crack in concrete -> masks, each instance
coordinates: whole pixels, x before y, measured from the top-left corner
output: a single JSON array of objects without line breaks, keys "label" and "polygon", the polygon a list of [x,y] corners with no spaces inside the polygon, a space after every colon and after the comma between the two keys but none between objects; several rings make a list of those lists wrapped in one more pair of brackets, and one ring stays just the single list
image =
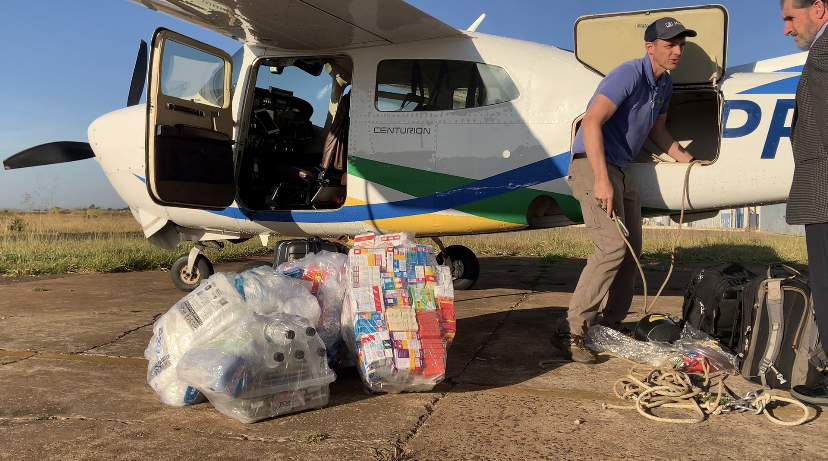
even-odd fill
[{"label": "crack in concrete", "polygon": [[14,364],[31,358],[37,355],[37,352],[25,351],[11,351],[3,349],[0,349],[0,356],[7,358],[17,358],[17,360],[13,360],[5,363],[0,363],[0,367],[2,366]]},{"label": "crack in concrete", "polygon": [[0,421],[17,422],[47,421],[52,420],[65,421],[70,420],[114,422],[124,424],[142,424],[146,422],[142,420],[127,420],[108,418],[94,418],[82,416],[60,416],[50,415],[46,416],[40,415],[31,415],[33,416],[17,417],[0,417]]},{"label": "crack in concrete", "polygon": [[521,293],[520,297],[514,306],[510,307],[506,314],[497,324],[487,338],[475,351],[475,352],[471,358],[464,366],[460,372],[451,380],[450,384],[452,388],[457,384],[454,380],[463,375],[468,367],[477,357],[480,351],[484,349],[488,343],[509,316],[515,309],[519,308],[522,303],[525,302],[532,293],[532,291]]},{"label": "crack in concrete", "polygon": [[399,450],[399,453],[406,454],[405,445],[416,436],[419,431],[435,411],[437,404],[457,386],[457,383],[453,380],[462,376],[470,364],[476,359],[479,352],[485,348],[488,343],[512,312],[525,302],[532,293],[532,291],[521,293],[520,297],[516,303],[510,308],[488,336],[486,340],[479,346],[469,361],[464,366],[460,372],[450,381],[444,381],[450,386],[448,390],[434,397],[430,402],[425,405],[426,412],[420,416],[412,429],[407,432],[404,436],[397,438],[396,442],[392,445],[396,454]]},{"label": "crack in concrete", "polygon": [[448,392],[443,392],[433,398],[430,402],[425,405],[426,412],[422,415],[418,419],[413,428],[408,431],[403,437],[398,437],[396,441],[393,445],[395,452],[398,451],[405,454],[405,444],[414,437],[434,412],[436,405],[449,393]]},{"label": "crack in concrete", "polygon": [[24,357],[22,358],[17,359],[19,360],[15,360],[3,363],[0,363],[0,367],[9,365],[13,364],[18,363],[21,361],[27,360],[28,359],[32,357]]},{"label": "crack in concrete", "polygon": [[225,437],[232,440],[249,441],[259,442],[276,443],[284,443],[292,441],[288,438],[280,438],[264,437],[242,434],[236,435],[228,435]]},{"label": "crack in concrete", "polygon": [[158,317],[163,314],[159,314],[154,316],[152,322],[140,326],[131,330],[126,331],[119,335],[113,340],[106,343],[94,346],[86,350],[80,352],[80,354],[84,354],[99,348],[113,344],[130,334],[148,326],[154,325],[154,324]]}]

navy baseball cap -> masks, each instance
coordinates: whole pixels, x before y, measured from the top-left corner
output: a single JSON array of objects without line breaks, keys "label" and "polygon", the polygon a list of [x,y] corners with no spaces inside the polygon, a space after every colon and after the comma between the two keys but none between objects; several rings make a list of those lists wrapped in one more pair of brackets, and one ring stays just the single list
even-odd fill
[{"label": "navy baseball cap", "polygon": [[673,38],[682,34],[688,37],[695,37],[698,35],[694,30],[686,29],[683,24],[674,18],[669,17],[665,17],[656,20],[647,27],[644,36],[645,42],[652,42],[658,39],[664,40]]}]

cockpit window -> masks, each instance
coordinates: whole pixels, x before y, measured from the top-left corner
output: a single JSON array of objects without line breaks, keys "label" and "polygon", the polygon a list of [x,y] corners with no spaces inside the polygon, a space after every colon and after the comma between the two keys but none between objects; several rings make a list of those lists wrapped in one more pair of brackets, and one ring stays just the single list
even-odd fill
[{"label": "cockpit window", "polygon": [[505,69],[487,64],[464,61],[436,60],[407,60],[386,60],[379,63],[377,73],[376,108],[381,111],[431,111],[463,109],[493,105],[515,100],[519,97],[519,91]]},{"label": "cockpit window", "polygon": [[171,40],[166,40],[164,47],[160,80],[160,91],[165,95],[217,107],[224,107],[224,67],[225,63],[222,58]]}]

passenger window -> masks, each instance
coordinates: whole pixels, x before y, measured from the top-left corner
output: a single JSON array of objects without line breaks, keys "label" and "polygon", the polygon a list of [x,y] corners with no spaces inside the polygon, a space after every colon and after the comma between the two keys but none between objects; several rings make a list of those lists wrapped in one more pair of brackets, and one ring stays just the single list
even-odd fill
[{"label": "passenger window", "polygon": [[160,79],[160,89],[162,94],[177,98],[217,107],[224,107],[224,68],[225,62],[222,58],[168,39],[164,46]]},{"label": "passenger window", "polygon": [[433,60],[386,60],[379,63],[377,73],[376,108],[381,111],[429,111],[452,110],[487,106],[515,100],[519,97],[519,91],[512,80],[503,68],[486,64],[463,61]]}]

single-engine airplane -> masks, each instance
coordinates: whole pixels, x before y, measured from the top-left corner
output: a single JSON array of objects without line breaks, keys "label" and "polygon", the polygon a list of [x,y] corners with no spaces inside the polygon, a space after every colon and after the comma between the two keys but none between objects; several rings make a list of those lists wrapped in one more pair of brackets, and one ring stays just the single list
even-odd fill
[{"label": "single-engine airplane", "polygon": [[[687,220],[703,219],[724,208],[785,202],[794,166],[788,135],[795,90],[806,54],[802,53],[726,69],[728,11],[720,4],[587,16],[575,22],[575,51],[474,32],[479,20],[468,30],[460,31],[399,0],[132,0],[240,41],[244,45],[233,55],[163,28],[156,31],[149,46],[141,44],[126,107],[99,117],[88,127],[88,143],[64,142],[44,144],[16,154],[3,161],[7,169],[94,158],[141,225],[149,242],[171,250],[183,241],[196,241],[194,249],[177,260],[170,271],[177,287],[190,290],[213,271],[202,251],[211,244],[259,237],[265,246],[270,236],[333,236],[406,231],[434,238],[461,289],[472,287],[480,270],[475,253],[462,246],[443,247],[438,237],[568,226],[583,220],[567,181],[571,141],[588,102],[602,76],[622,62],[642,56],[642,31],[658,15],[671,15],[699,33],[688,41],[680,66],[673,71],[674,91],[669,108],[668,129],[695,157],[712,163],[690,170],[685,209]],[[640,186],[644,215],[676,215],[681,210],[686,164],[677,164],[648,141],[628,169]],[[147,81],[147,104],[138,104]]]}]

